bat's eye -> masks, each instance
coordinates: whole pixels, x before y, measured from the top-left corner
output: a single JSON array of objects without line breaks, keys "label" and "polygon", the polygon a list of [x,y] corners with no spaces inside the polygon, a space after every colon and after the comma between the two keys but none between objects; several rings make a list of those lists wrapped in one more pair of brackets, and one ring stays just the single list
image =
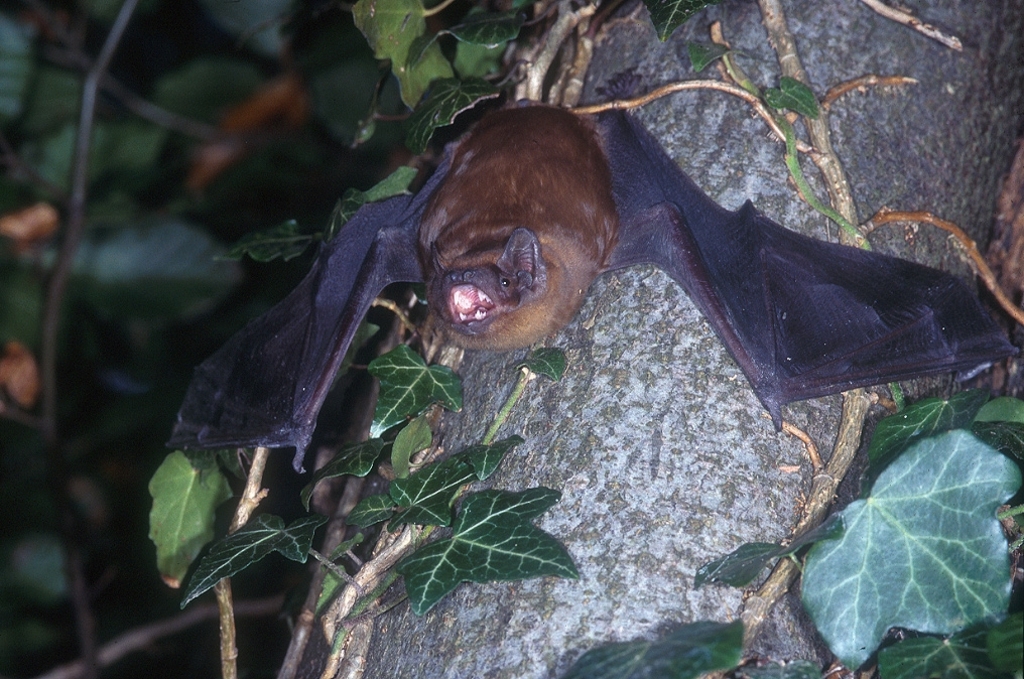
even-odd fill
[{"label": "bat's eye", "polygon": [[502,277],[498,279],[500,284],[503,288],[507,288],[511,285],[511,281],[508,278]]}]

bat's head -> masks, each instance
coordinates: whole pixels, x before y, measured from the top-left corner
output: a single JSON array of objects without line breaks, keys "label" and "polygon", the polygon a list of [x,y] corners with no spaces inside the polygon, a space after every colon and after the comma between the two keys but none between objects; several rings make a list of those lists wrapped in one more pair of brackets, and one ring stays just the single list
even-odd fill
[{"label": "bat's head", "polygon": [[510,329],[517,325],[516,319],[520,314],[524,316],[544,298],[548,290],[548,267],[541,254],[541,246],[535,233],[526,227],[515,228],[504,245],[489,250],[466,253],[449,262],[435,249],[432,256],[434,273],[428,280],[428,298],[435,313],[446,325],[454,342],[471,348],[504,349],[525,346],[548,333],[542,330],[536,337],[525,338],[521,331],[509,336]]},{"label": "bat's head", "polygon": [[418,237],[418,253],[427,280],[428,298],[432,312],[455,344],[478,349],[505,350],[527,346],[559,330],[571,320],[595,276],[604,269],[617,237],[618,216],[612,194],[610,171],[597,134],[589,122],[567,111],[543,105],[497,111],[483,118],[467,136],[449,149],[450,166],[424,211]]}]

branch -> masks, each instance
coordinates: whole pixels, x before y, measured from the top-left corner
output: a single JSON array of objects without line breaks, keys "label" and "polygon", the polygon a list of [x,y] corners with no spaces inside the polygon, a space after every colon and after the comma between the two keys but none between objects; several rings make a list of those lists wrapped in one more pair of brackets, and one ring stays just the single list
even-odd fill
[{"label": "branch", "polygon": [[74,151],[66,231],[46,290],[41,331],[42,411],[40,429],[46,451],[50,485],[60,511],[61,532],[67,551],[67,568],[83,665],[82,677],[95,677],[97,666],[95,623],[90,607],[90,595],[84,573],[83,554],[78,545],[74,515],[66,491],[66,471],[58,436],[56,366],[62,304],[71,268],[84,232],[89,154],[99,83],[110,62],[139,0],[125,0],[96,59],[83,84],[78,134]]},{"label": "branch", "polygon": [[[106,668],[131,653],[142,650],[161,638],[176,634],[201,622],[216,618],[218,614],[217,608],[213,603],[191,607],[186,611],[167,619],[151,623],[119,635],[99,649],[96,660],[99,668]],[[240,602],[235,608],[237,615],[254,617],[272,615],[280,611],[284,599],[282,595],[252,601]],[[85,660],[76,660],[51,670],[35,679],[76,679],[85,669]]]},{"label": "branch", "polygon": [[975,272],[995,298],[1003,310],[1019,324],[1024,326],[1024,310],[1018,307],[1001,288],[994,274],[977,247],[976,243],[954,223],[939,218],[928,212],[923,211],[903,212],[882,208],[868,222],[877,226],[896,221],[924,222],[946,231],[954,236],[965,250]]},{"label": "branch", "polygon": [[955,36],[947,36],[934,26],[923,22],[907,12],[886,5],[879,0],[860,0],[871,9],[882,16],[913,29],[934,40],[956,51],[962,51],[961,41]]},{"label": "branch", "polygon": [[[594,114],[609,110],[638,108],[667,95],[685,90],[708,89],[724,92],[742,99],[750,105],[754,110],[768,125],[779,140],[784,140],[786,136],[771,113],[760,98],[736,85],[716,80],[700,79],[672,83],[659,87],[648,93],[631,99],[619,100],[575,108],[574,112],[580,114]],[[805,154],[814,151],[811,147],[797,139],[797,149]]]}]

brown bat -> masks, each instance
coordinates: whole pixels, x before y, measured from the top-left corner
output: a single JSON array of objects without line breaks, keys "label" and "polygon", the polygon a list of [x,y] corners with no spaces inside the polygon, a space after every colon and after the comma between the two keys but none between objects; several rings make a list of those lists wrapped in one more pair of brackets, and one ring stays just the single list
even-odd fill
[{"label": "brown bat", "polygon": [[507,108],[486,115],[467,136],[448,147],[442,164],[420,192],[365,205],[321,251],[308,275],[285,300],[244,328],[196,370],[168,445],[180,447],[296,446],[295,468],[300,468],[319,410],[356,329],[374,297],[389,283],[426,281],[430,309],[453,342],[470,348],[505,350],[529,345],[564,327],[578,310],[591,283],[600,273],[642,263],[656,264],[682,285],[712,324],[779,428],[783,403],[938,372],[970,370],[1017,352],[964,284],[946,273],[899,259],[813,239],[785,230],[747,204],[731,213],[707,198],[630,115],[616,111],[585,118],[557,108],[536,105]]}]

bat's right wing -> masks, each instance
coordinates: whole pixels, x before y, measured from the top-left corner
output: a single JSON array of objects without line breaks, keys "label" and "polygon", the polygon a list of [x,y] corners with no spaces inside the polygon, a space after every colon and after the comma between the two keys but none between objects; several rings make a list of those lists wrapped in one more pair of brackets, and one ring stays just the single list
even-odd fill
[{"label": "bat's right wing", "polygon": [[307,276],[288,296],[263,315],[250,322],[196,369],[168,444],[174,447],[204,449],[238,446],[296,447],[295,468],[300,469],[318,414],[357,327],[377,294],[391,282],[420,282],[424,280],[417,254],[417,234],[424,208],[435,186],[447,172],[447,160],[416,196],[405,195],[362,206],[330,243],[323,246]]},{"label": "bat's right wing", "polygon": [[707,317],[779,427],[782,404],[854,388],[942,372],[973,369],[1017,352],[968,288],[950,274],[896,258],[817,240],[786,230],[757,211],[749,202],[736,212],[727,211],[705,195],[631,116],[616,111],[598,117],[598,126],[613,174],[613,190],[621,221],[619,239],[610,269],[646,262],[656,264],[681,284]]}]

